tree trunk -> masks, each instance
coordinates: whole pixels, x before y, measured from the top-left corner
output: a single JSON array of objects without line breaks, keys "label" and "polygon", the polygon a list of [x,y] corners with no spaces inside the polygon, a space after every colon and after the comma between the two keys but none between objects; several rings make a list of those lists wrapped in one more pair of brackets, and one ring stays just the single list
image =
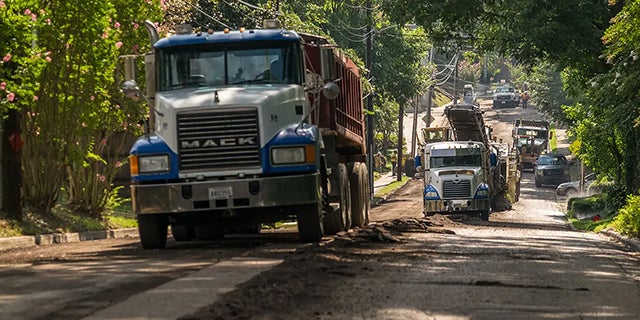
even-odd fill
[{"label": "tree trunk", "polygon": [[4,122],[2,137],[2,194],[2,207],[10,218],[22,221],[21,186],[22,182],[21,154],[20,150],[21,144],[20,111],[13,109],[9,109],[7,118]]}]

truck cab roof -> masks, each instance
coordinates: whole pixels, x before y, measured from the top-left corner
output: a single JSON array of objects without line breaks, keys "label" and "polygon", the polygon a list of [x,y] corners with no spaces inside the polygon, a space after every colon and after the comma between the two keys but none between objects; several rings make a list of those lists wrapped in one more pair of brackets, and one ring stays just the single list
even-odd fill
[{"label": "truck cab roof", "polygon": [[166,48],[176,46],[228,43],[254,41],[273,41],[296,42],[300,42],[302,38],[299,34],[293,31],[278,29],[251,29],[253,30],[239,31],[240,30],[226,32],[222,31],[217,31],[210,34],[206,32],[173,35],[159,40],[154,44],[154,48]]}]

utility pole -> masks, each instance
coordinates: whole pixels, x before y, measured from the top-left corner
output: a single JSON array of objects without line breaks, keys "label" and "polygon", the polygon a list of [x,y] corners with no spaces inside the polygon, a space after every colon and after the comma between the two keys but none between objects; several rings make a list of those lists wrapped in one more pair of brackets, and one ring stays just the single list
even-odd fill
[{"label": "utility pole", "polygon": [[398,133],[397,150],[397,154],[396,173],[397,181],[402,181],[403,165],[403,129],[404,107],[404,102],[399,105],[398,124]]},{"label": "utility pole", "polygon": [[417,141],[417,123],[419,111],[418,112],[419,106],[419,97],[417,94],[415,97],[415,102],[413,120],[413,125],[412,123],[413,128],[412,132],[411,151],[410,155],[411,157],[415,156],[416,147]]},{"label": "utility pole", "polygon": [[[367,156],[366,158],[369,176],[368,176],[370,188],[370,197],[373,201],[374,189],[374,180],[373,182],[374,165],[373,156],[375,152],[374,135],[374,122],[373,93],[371,93],[367,96],[366,105],[366,109],[368,113],[366,117],[366,136]],[[372,79],[372,28],[371,24],[372,14],[370,9],[372,5],[371,0],[367,0],[366,5],[368,20],[366,30],[366,59],[365,63],[367,70],[367,79]]]},{"label": "utility pole", "polygon": [[[426,109],[427,109],[426,117],[427,121],[425,121],[426,123],[426,127],[430,127],[431,123],[431,115],[432,99],[434,92],[434,84],[430,84],[427,91],[427,105]],[[435,49],[433,45],[432,45],[430,50],[429,57],[429,63],[430,65],[433,61],[434,54]],[[433,73],[430,78],[430,79],[434,79]]]},{"label": "utility pole", "polygon": [[458,53],[457,49],[455,55],[454,70],[453,89],[453,104],[456,104],[457,102],[457,89],[458,69]]}]

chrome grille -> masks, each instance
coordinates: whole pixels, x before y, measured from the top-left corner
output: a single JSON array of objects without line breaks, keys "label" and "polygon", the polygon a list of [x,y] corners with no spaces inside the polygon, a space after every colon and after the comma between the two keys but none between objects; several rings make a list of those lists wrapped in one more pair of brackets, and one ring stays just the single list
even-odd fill
[{"label": "chrome grille", "polygon": [[256,109],[242,109],[240,110],[231,110],[202,113],[182,113],[177,116],[180,171],[211,170],[224,170],[261,166],[258,114]]},{"label": "chrome grille", "polygon": [[562,169],[544,169],[543,171],[543,175],[546,176],[563,176],[564,174],[564,170]]},{"label": "chrome grille", "polygon": [[443,198],[446,199],[469,198],[471,194],[470,180],[462,180],[457,183],[451,180],[447,181],[443,181]]}]

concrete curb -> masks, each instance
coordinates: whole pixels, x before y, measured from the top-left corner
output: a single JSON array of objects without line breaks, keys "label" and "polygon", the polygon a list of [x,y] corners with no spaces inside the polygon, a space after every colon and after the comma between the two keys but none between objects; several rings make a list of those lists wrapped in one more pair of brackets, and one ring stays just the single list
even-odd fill
[{"label": "concrete curb", "polygon": [[120,229],[97,231],[90,231],[74,233],[59,233],[30,236],[20,236],[16,237],[0,238],[0,251],[5,250],[35,246],[77,242],[84,241],[104,239],[111,239],[133,237],[138,237],[138,232],[137,228],[127,228],[125,229]]},{"label": "concrete curb", "polygon": [[606,229],[599,232],[623,244],[633,250],[636,251],[640,252],[640,241],[622,235],[614,231],[615,230]]}]

